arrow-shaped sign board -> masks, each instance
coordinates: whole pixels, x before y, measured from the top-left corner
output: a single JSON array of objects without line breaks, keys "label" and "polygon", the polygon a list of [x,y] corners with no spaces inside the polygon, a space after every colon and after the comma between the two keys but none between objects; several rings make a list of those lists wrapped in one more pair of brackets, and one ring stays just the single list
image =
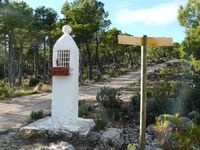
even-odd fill
[{"label": "arrow-shaped sign board", "polygon": [[146,144],[145,140],[146,124],[146,95],[147,75],[147,46],[173,46],[173,42],[172,38],[158,37],[148,37],[145,35],[142,37],[137,37],[122,35],[118,35],[118,43],[120,44],[129,45],[142,46],[141,49],[141,80],[140,105],[140,135],[139,139],[140,145],[140,150],[145,150],[145,146]]},{"label": "arrow-shaped sign board", "polygon": [[[147,37],[147,45],[150,46],[173,46],[173,42],[172,38],[160,37]],[[120,44],[129,45],[142,46],[143,44],[143,37],[137,37],[122,35],[118,35],[118,43]]]}]

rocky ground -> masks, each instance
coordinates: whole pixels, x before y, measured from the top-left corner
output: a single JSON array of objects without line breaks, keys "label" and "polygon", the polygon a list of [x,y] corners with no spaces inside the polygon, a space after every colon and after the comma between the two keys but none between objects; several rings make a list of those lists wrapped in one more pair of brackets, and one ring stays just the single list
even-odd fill
[{"label": "rocky ground", "polygon": [[[17,135],[18,131],[8,131],[0,134],[1,137],[0,142],[1,150],[11,150],[15,149],[26,150],[72,150],[74,149],[81,150],[106,149],[126,149],[128,143],[138,143],[138,131],[137,129],[129,128],[122,129],[114,128],[107,128],[107,129],[99,131],[100,132],[92,131],[91,131],[87,137],[82,137],[74,136],[70,138],[60,137],[53,136],[49,135],[48,136],[43,134],[34,138],[26,139],[22,138]],[[155,150],[155,148],[159,149],[157,145],[155,140],[149,140],[147,134],[147,141],[148,145],[148,149],[151,150],[149,149]]]},{"label": "rocky ground", "polygon": [[[27,138],[25,139],[18,136],[18,129],[22,126],[26,124],[29,118],[31,111],[37,111],[42,109],[46,113],[50,112],[50,100],[51,94],[47,93],[43,94],[39,94],[28,96],[20,97],[0,102],[0,150],[8,150],[19,149],[23,150],[30,149],[44,149],[48,150],[67,149],[117,149],[126,149],[128,143],[138,143],[138,137],[139,131],[137,125],[133,124],[134,120],[131,121],[131,126],[123,126],[123,124],[117,125],[108,125],[107,129],[101,130],[95,130],[91,131],[87,137],[80,137],[76,136],[76,135],[66,139],[65,137],[58,137],[46,135],[41,135],[34,138]],[[123,101],[128,101],[134,92],[138,92],[138,85],[136,84],[140,79],[140,70],[135,72],[131,72],[126,75],[121,76],[117,78],[113,78],[108,81],[104,82],[100,82],[89,86],[80,87],[80,100],[95,100],[96,95],[99,90],[104,86],[108,87],[117,88],[121,89],[122,93],[122,97]],[[147,134],[146,137],[147,141],[148,149],[159,149],[159,147],[156,140],[151,134]],[[158,69],[166,66],[169,64],[173,65],[175,63],[179,60],[174,60],[165,63],[149,67],[148,68],[148,73],[153,72]],[[132,86],[134,82],[135,86]],[[95,101],[93,101],[95,106]]]}]

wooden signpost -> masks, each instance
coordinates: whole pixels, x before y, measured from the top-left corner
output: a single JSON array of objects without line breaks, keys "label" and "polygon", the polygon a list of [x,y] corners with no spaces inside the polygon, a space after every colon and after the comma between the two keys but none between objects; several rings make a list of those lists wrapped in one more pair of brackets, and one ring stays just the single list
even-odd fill
[{"label": "wooden signpost", "polygon": [[118,43],[121,44],[128,45],[141,46],[141,86],[140,105],[140,133],[139,142],[140,150],[145,150],[146,140],[145,141],[146,123],[146,96],[147,74],[147,46],[173,46],[173,42],[172,38],[158,37],[148,37],[145,35],[142,37],[137,37],[121,35],[118,35]]}]

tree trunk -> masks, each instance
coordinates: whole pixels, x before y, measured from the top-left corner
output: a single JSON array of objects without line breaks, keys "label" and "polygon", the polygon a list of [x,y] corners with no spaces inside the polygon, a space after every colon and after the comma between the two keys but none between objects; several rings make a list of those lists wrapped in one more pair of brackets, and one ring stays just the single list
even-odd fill
[{"label": "tree trunk", "polygon": [[83,61],[82,57],[81,44],[79,45],[77,42],[78,47],[80,47],[79,52],[79,79],[80,83],[83,83]]},{"label": "tree trunk", "polygon": [[46,35],[44,38],[44,42],[43,40],[44,44],[44,58],[43,71],[43,81],[45,84],[46,78]]},{"label": "tree trunk", "polygon": [[115,52],[115,47],[113,45],[112,48],[113,61],[114,66],[117,66],[117,60]]},{"label": "tree trunk", "polygon": [[100,61],[99,52],[99,40],[97,36],[96,37],[96,59],[99,71],[101,76],[103,75],[103,69]]},{"label": "tree trunk", "polygon": [[15,79],[18,71],[17,68],[17,64],[16,66],[17,63],[15,54],[17,54],[13,51],[15,50],[15,46],[13,42],[12,44],[12,48],[11,53],[12,58],[11,56],[11,62],[12,68],[11,66],[12,70],[11,76],[12,80],[12,87],[15,88],[16,82],[16,80]]},{"label": "tree trunk", "polygon": [[7,37],[5,33],[4,40],[4,82],[6,82],[6,64],[7,54],[6,56],[7,52]]},{"label": "tree trunk", "polygon": [[20,45],[20,49],[19,60],[19,68],[18,72],[19,80],[19,86],[23,85],[22,84],[22,64],[23,50],[23,44],[21,41]]},{"label": "tree trunk", "polygon": [[11,37],[12,36],[8,35],[8,80],[10,87],[12,87],[11,80]]},{"label": "tree trunk", "polygon": [[89,67],[89,80],[92,80],[93,78],[93,67],[92,56],[89,46],[88,42],[86,41],[85,45],[86,43],[86,49],[88,57]]},{"label": "tree trunk", "polygon": [[130,51],[128,52],[129,56],[129,60],[132,68],[134,66],[132,53]]},{"label": "tree trunk", "polygon": [[34,77],[38,76],[37,75],[37,52],[38,50],[36,45],[34,48],[34,61],[33,65]]},{"label": "tree trunk", "polygon": [[53,45],[51,35],[47,36],[49,37],[49,57],[48,70],[48,77],[47,78],[49,82],[50,80],[51,73],[52,61],[52,57],[53,49]]},{"label": "tree trunk", "polygon": [[14,86],[14,82],[13,67],[13,60],[14,62],[13,58],[13,54],[12,39],[11,34],[9,34],[8,38],[9,36],[8,44],[9,48],[8,53],[8,72],[9,84],[12,89]]}]

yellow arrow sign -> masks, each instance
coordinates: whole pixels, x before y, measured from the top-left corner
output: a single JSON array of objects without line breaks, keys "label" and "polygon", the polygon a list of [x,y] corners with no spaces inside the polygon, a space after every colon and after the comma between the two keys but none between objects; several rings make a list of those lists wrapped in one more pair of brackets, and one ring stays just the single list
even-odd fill
[{"label": "yellow arrow sign", "polygon": [[[172,38],[162,37],[147,37],[147,45],[150,46],[173,46],[173,40]],[[122,35],[118,35],[118,43],[120,44],[129,45],[142,46],[143,44],[143,37],[137,37]]]}]

